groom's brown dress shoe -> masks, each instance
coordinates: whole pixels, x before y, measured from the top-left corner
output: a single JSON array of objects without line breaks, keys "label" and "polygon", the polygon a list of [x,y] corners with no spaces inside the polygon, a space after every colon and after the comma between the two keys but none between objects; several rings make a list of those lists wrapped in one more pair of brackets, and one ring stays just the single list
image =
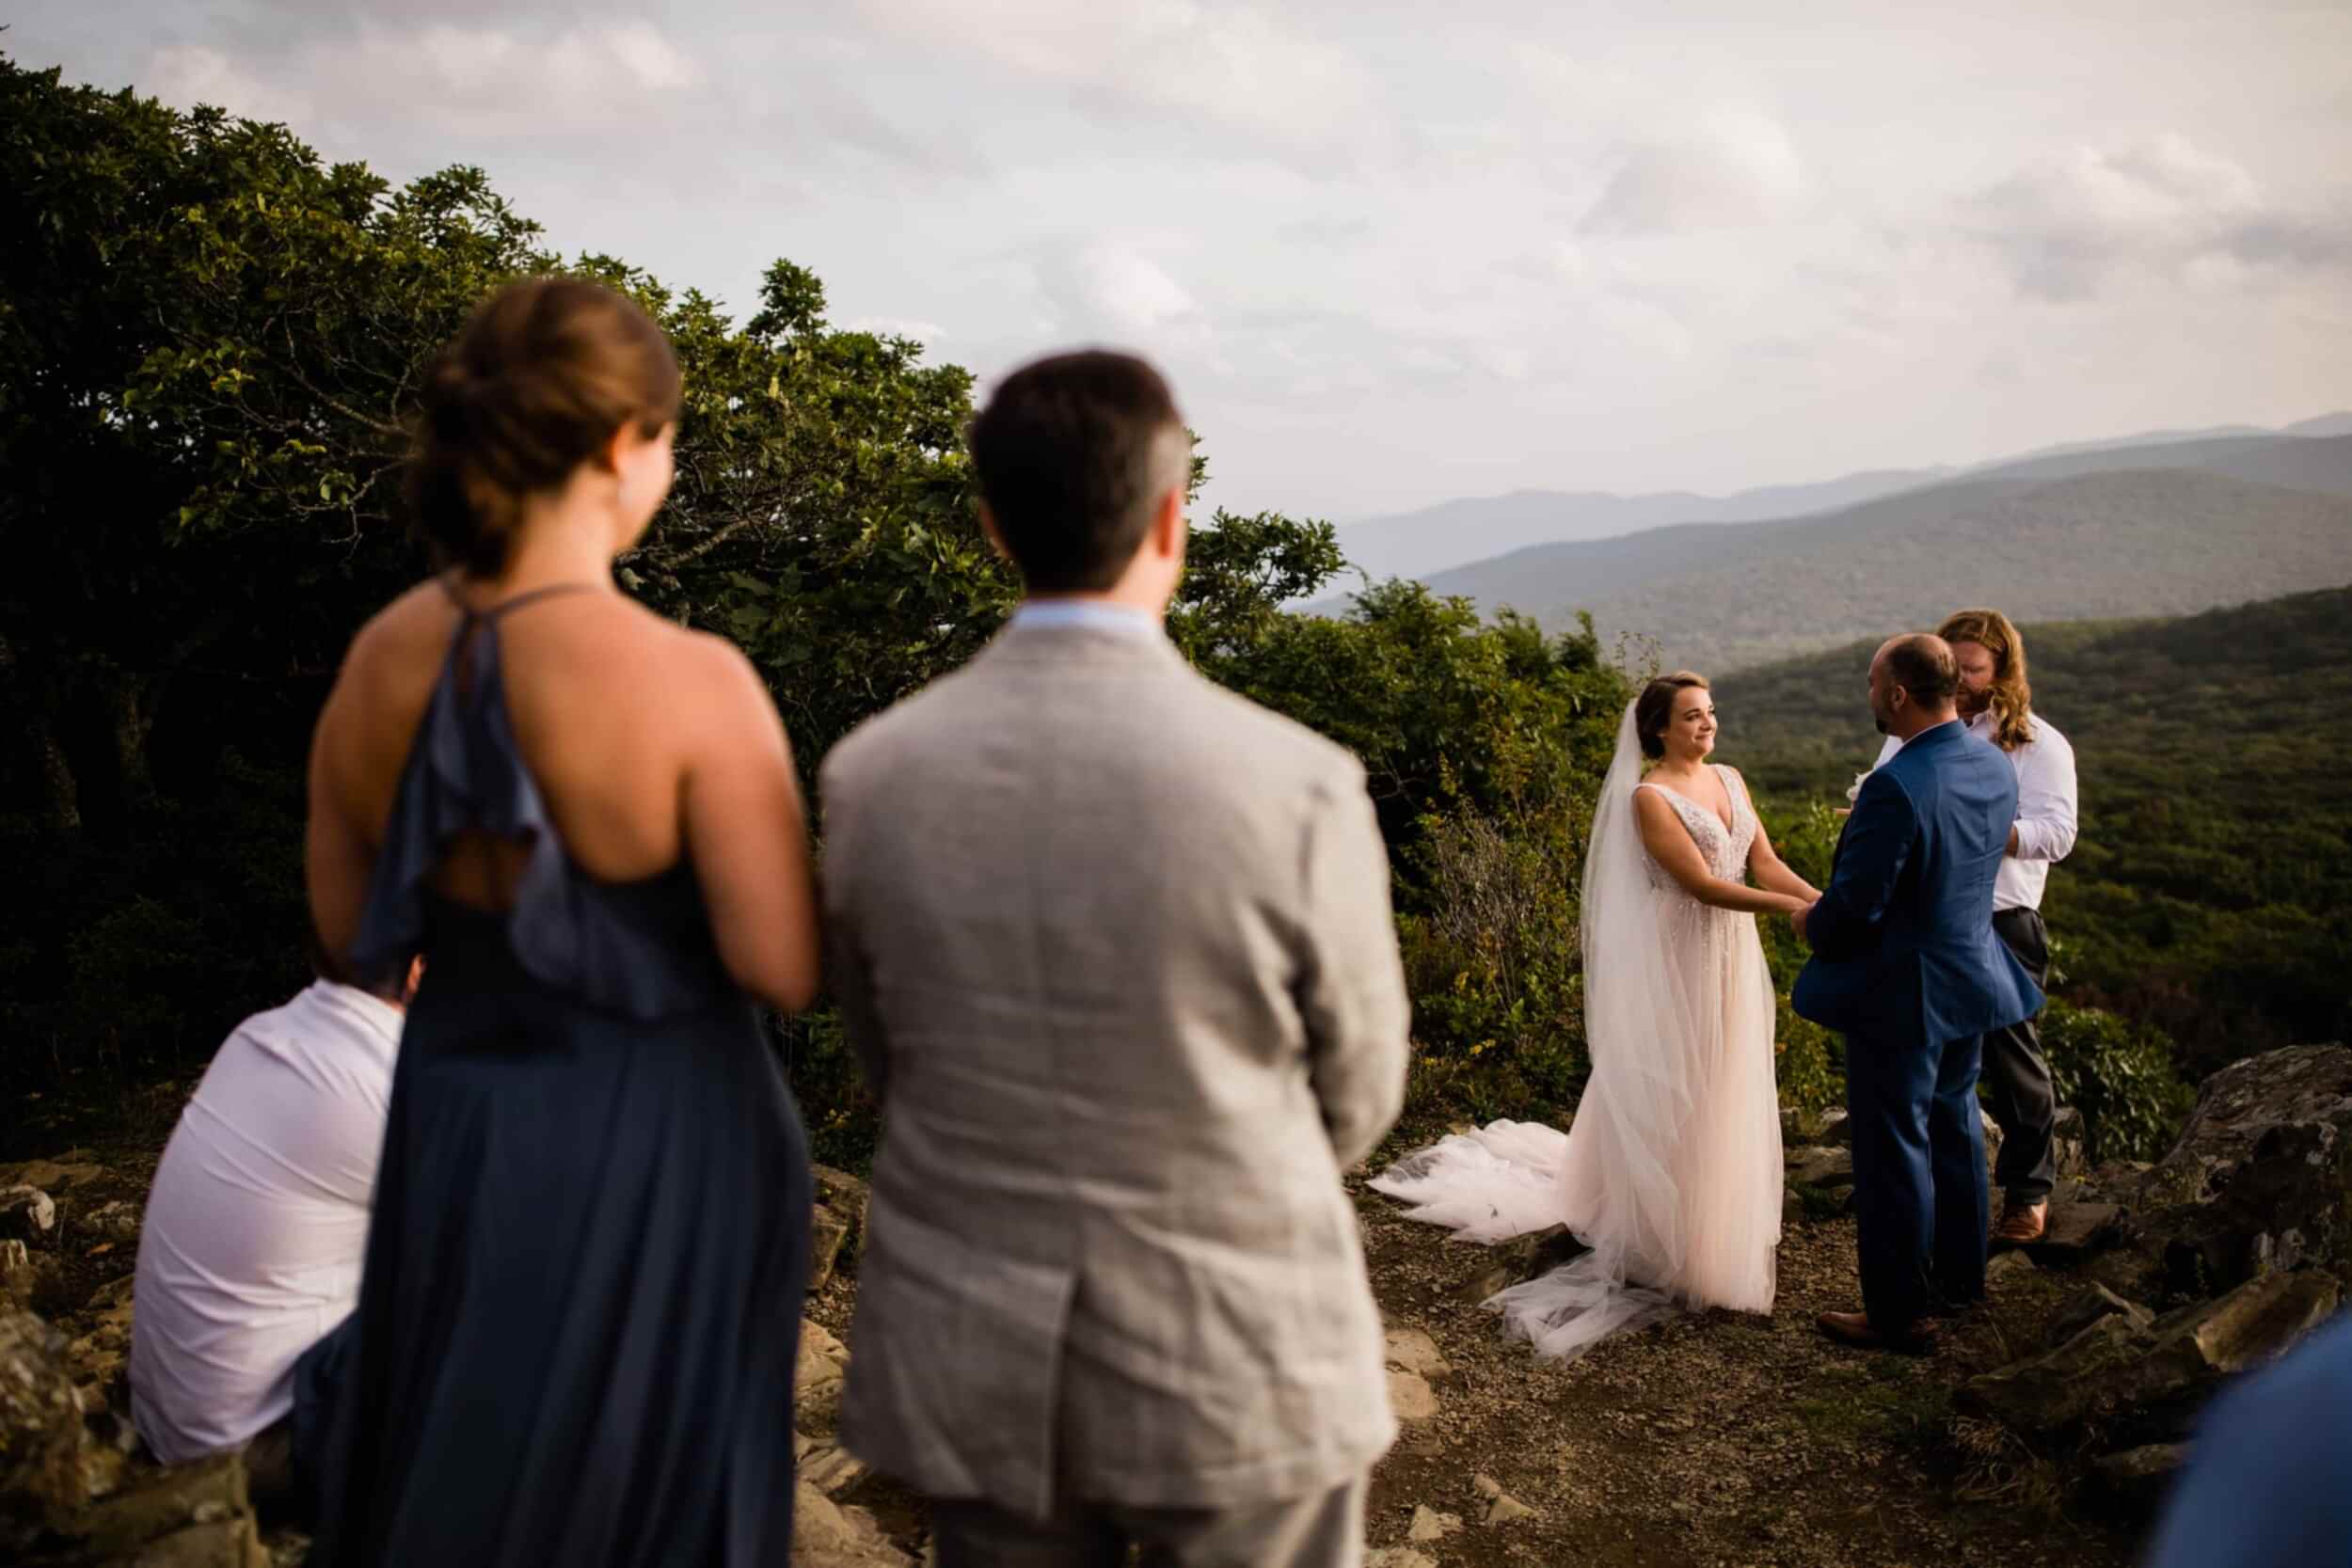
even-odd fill
[{"label": "groom's brown dress shoe", "polygon": [[2011,1245],[2026,1245],[2040,1241],[2046,1232],[2047,1202],[2026,1203],[2006,1202],[2001,1218],[1993,1234],[1994,1241]]},{"label": "groom's brown dress shoe", "polygon": [[1828,1338],[1857,1348],[1892,1351],[1911,1354],[1926,1354],[1934,1349],[1936,1339],[1933,1330],[1918,1325],[1900,1337],[1885,1337],[1871,1325],[1866,1314],[1848,1312],[1823,1312],[1817,1319],[1817,1324]]}]

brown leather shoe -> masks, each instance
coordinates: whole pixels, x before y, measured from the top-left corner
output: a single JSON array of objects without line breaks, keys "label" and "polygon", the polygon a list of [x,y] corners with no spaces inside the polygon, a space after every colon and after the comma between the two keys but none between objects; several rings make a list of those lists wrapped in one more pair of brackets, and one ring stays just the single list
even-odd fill
[{"label": "brown leather shoe", "polygon": [[1866,1313],[1834,1312],[1820,1313],[1816,1323],[1827,1337],[1836,1341],[1862,1349],[1885,1350],[1911,1354],[1925,1354],[1935,1349],[1936,1338],[1932,1328],[1915,1324],[1910,1332],[1899,1338],[1883,1337],[1870,1323]]},{"label": "brown leather shoe", "polygon": [[2011,1201],[2005,1204],[2002,1215],[1993,1233],[1993,1241],[2011,1245],[2025,1245],[2040,1241],[2046,1232],[2048,1204],[2044,1202],[2026,1204]]}]

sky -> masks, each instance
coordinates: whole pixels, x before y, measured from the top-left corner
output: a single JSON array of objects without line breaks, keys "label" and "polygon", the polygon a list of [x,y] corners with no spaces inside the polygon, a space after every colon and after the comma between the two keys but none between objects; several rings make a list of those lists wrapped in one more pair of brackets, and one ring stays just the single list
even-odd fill
[{"label": "sky", "polygon": [[1453,8],[1376,0],[818,0],[798,5],[554,6],[513,0],[305,4],[283,0],[50,0],[12,18],[0,44],[20,65],[290,124],[321,152],[404,180],[453,163],[479,164],[559,249],[611,251],[750,314],[766,264],[787,257],[823,277],[834,324],[905,334],[987,379],[1051,348],[1101,342],[1144,351],[1166,369],[1211,462],[1210,504],[1345,521],[1512,489],[1719,492],[1867,469],[1972,462],[2054,442],[2223,423],[2282,424],[2352,403],[2352,0],[1978,0],[1966,7],[1864,0],[1467,0]]}]

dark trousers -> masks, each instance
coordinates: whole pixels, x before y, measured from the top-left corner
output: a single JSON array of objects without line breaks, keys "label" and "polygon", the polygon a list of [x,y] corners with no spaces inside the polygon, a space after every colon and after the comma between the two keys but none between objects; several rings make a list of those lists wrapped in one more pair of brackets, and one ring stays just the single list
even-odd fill
[{"label": "dark trousers", "polygon": [[1134,1549],[1142,1568],[1356,1568],[1362,1559],[1368,1477],[1359,1477],[1338,1487],[1304,1497],[1223,1509],[1181,1509],[1069,1504],[1052,1520],[1035,1521],[980,1500],[935,1500],[931,1513],[940,1568],[1121,1568]]},{"label": "dark trousers", "polygon": [[1977,1099],[1980,1041],[1974,1036],[1925,1047],[1848,1036],[1846,1064],[1861,1275],[1866,1312],[1874,1330],[1892,1339],[1906,1337],[1920,1317],[1940,1308],[1966,1306],[1983,1296],[1988,1223],[1982,1125]]},{"label": "dark trousers", "polygon": [[[2055,1134],[2056,1096],[2051,1073],[2041,1047],[2039,1015],[1984,1037],[1982,1067],[1989,1110],[2003,1135],[1993,1180],[2012,1205],[2045,1202],[2054,1189],[2056,1177]],[[2049,959],[2046,927],[2039,911],[2021,908],[1995,912],[1994,931],[2040,986],[2046,982]]]}]

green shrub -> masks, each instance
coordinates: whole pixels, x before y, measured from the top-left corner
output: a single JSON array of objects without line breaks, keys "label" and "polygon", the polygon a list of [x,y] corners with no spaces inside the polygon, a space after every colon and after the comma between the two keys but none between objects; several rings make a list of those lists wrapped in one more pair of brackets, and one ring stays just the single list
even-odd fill
[{"label": "green shrub", "polygon": [[2042,1040],[2060,1104],[2074,1105],[2083,1115],[2092,1160],[2152,1160],[2164,1151],[2194,1101],[2193,1091],[2177,1071],[2172,1042],[2153,1026],[2133,1024],[2114,1014],[2052,999],[2042,1021]]},{"label": "green shrub", "polygon": [[1423,907],[1400,918],[1401,946],[1414,1005],[1418,1053],[1413,1087],[1416,1111],[1458,1113],[1478,1118],[1554,1119],[1571,1108],[1590,1069],[1583,1034],[1577,847],[1585,807],[1564,802],[1494,817],[1470,808],[1422,822],[1412,864]]}]

